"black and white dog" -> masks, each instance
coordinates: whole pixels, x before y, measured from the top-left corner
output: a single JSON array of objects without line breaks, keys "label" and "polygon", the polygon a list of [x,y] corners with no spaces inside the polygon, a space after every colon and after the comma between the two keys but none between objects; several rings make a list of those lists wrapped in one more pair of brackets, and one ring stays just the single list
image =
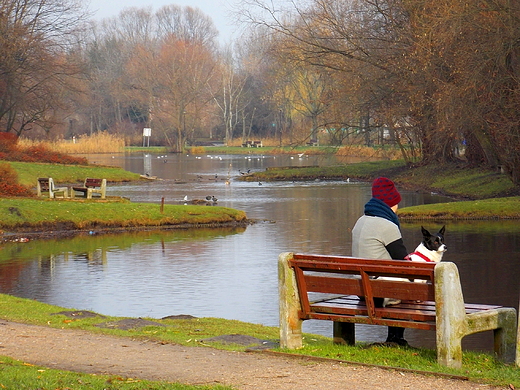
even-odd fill
[{"label": "black and white dog", "polygon": [[[421,230],[423,235],[423,239],[415,251],[409,254],[405,258],[405,260],[421,262],[440,262],[447,247],[444,242],[445,225],[439,231],[439,232],[433,235],[421,225]],[[384,298],[383,307],[400,304],[401,300],[389,298]],[[397,278],[384,278],[391,280],[400,280]],[[414,282],[424,282],[426,281],[417,279]]]},{"label": "black and white dog", "polygon": [[423,239],[417,248],[404,259],[407,260],[413,261],[436,262],[441,262],[444,252],[448,249],[444,242],[445,225],[439,231],[439,232],[433,235],[427,230],[421,226],[421,230],[423,235]]}]

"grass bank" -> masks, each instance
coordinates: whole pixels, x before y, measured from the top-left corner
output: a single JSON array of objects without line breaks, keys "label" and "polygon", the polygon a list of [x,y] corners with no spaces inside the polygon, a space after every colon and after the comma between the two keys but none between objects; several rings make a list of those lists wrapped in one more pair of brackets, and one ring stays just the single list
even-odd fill
[{"label": "grass bank", "polygon": [[[0,229],[6,231],[27,232],[55,230],[67,231],[74,230],[95,230],[117,228],[191,227],[214,226],[225,226],[248,223],[246,214],[242,211],[222,207],[197,205],[164,205],[163,209],[159,204],[136,203],[120,198],[95,199],[87,200],[83,198],[67,199],[29,198],[13,197],[11,198],[0,198],[0,212],[3,216],[0,222]],[[86,177],[106,178],[110,182],[136,181],[140,179],[140,175],[116,167],[71,165],[17,162],[8,162],[18,175],[19,183],[34,188],[38,177],[53,177],[56,184],[82,183]]]},{"label": "grass bank", "polygon": [[361,180],[372,180],[379,176],[387,176],[403,187],[420,190],[433,191],[449,196],[472,199],[482,199],[517,195],[519,190],[506,175],[493,171],[461,165],[434,165],[412,168],[407,167],[403,160],[392,160],[350,164],[326,167],[275,168],[260,172],[256,172],[241,179],[251,181],[313,180],[317,179],[330,180],[344,180],[348,179]]},{"label": "grass bank", "polygon": [[506,198],[494,198],[471,201],[452,202],[417,206],[403,208],[398,210],[398,214],[401,220],[406,220],[410,221],[415,220],[458,220],[511,219],[520,219],[520,197],[510,197]]},{"label": "grass bank", "polygon": [[[76,316],[72,319],[64,313],[71,310],[26,299],[0,294],[0,317],[6,320],[58,328],[80,329],[92,332],[199,347],[209,347],[230,350],[243,351],[253,345],[229,344],[224,342],[207,340],[218,336],[231,335],[244,335],[251,336],[259,340],[276,344],[279,337],[278,328],[229,320],[214,318],[170,319],[159,319],[148,318],[142,320],[153,321],[151,325],[129,329],[112,326],[125,318],[99,316],[87,317]],[[425,372],[462,376],[474,381],[515,388],[520,387],[520,377],[518,368],[500,363],[488,353],[463,352],[463,369],[451,369],[438,365],[436,361],[435,350],[380,346],[368,347],[361,343],[355,346],[347,346],[333,345],[330,338],[306,334],[303,349],[289,352],[305,355],[344,361],[407,369]],[[17,365],[14,369],[34,371],[34,368]],[[113,324],[108,328],[98,326],[107,323]],[[274,347],[275,352],[283,353],[287,352]],[[152,389],[163,387],[150,387]],[[169,389],[177,387],[164,387]]]},{"label": "grass bank", "polygon": [[183,226],[202,226],[216,224],[221,225],[243,223],[247,222],[246,214],[242,211],[222,207],[189,205],[165,205],[161,211],[161,205],[144,203],[133,203],[127,200],[121,199],[112,200],[56,199],[0,198],[0,212],[3,217],[0,222],[0,228],[4,230],[17,231],[30,231],[51,229],[74,230],[113,228]]}]

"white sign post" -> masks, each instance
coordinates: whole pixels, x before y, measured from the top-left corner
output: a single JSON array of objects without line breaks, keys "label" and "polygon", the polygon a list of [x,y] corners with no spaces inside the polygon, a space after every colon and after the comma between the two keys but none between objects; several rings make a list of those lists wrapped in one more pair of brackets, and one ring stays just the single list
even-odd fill
[{"label": "white sign post", "polygon": [[143,148],[145,145],[145,138],[147,138],[147,145],[149,148],[149,143],[151,135],[151,128],[143,128]]}]

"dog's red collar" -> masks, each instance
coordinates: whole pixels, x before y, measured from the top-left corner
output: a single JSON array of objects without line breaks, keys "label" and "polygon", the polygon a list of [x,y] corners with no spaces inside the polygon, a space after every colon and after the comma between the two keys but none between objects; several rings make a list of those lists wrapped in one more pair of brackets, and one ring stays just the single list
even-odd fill
[{"label": "dog's red collar", "polygon": [[432,262],[432,260],[428,258],[428,257],[421,253],[417,251],[411,253],[404,258],[406,260],[412,260],[411,257],[412,255],[416,255],[420,257],[427,262]]}]

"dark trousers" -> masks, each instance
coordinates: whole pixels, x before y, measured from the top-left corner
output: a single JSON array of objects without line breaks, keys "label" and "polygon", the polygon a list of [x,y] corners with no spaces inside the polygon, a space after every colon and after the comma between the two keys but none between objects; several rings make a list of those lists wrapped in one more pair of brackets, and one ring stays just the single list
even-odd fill
[{"label": "dark trousers", "polygon": [[[405,328],[399,327],[395,327],[389,326],[388,329],[387,342],[393,342],[397,340],[403,340],[404,338],[404,332]],[[384,299],[385,298],[374,298],[374,305],[377,307],[382,307]]]}]

